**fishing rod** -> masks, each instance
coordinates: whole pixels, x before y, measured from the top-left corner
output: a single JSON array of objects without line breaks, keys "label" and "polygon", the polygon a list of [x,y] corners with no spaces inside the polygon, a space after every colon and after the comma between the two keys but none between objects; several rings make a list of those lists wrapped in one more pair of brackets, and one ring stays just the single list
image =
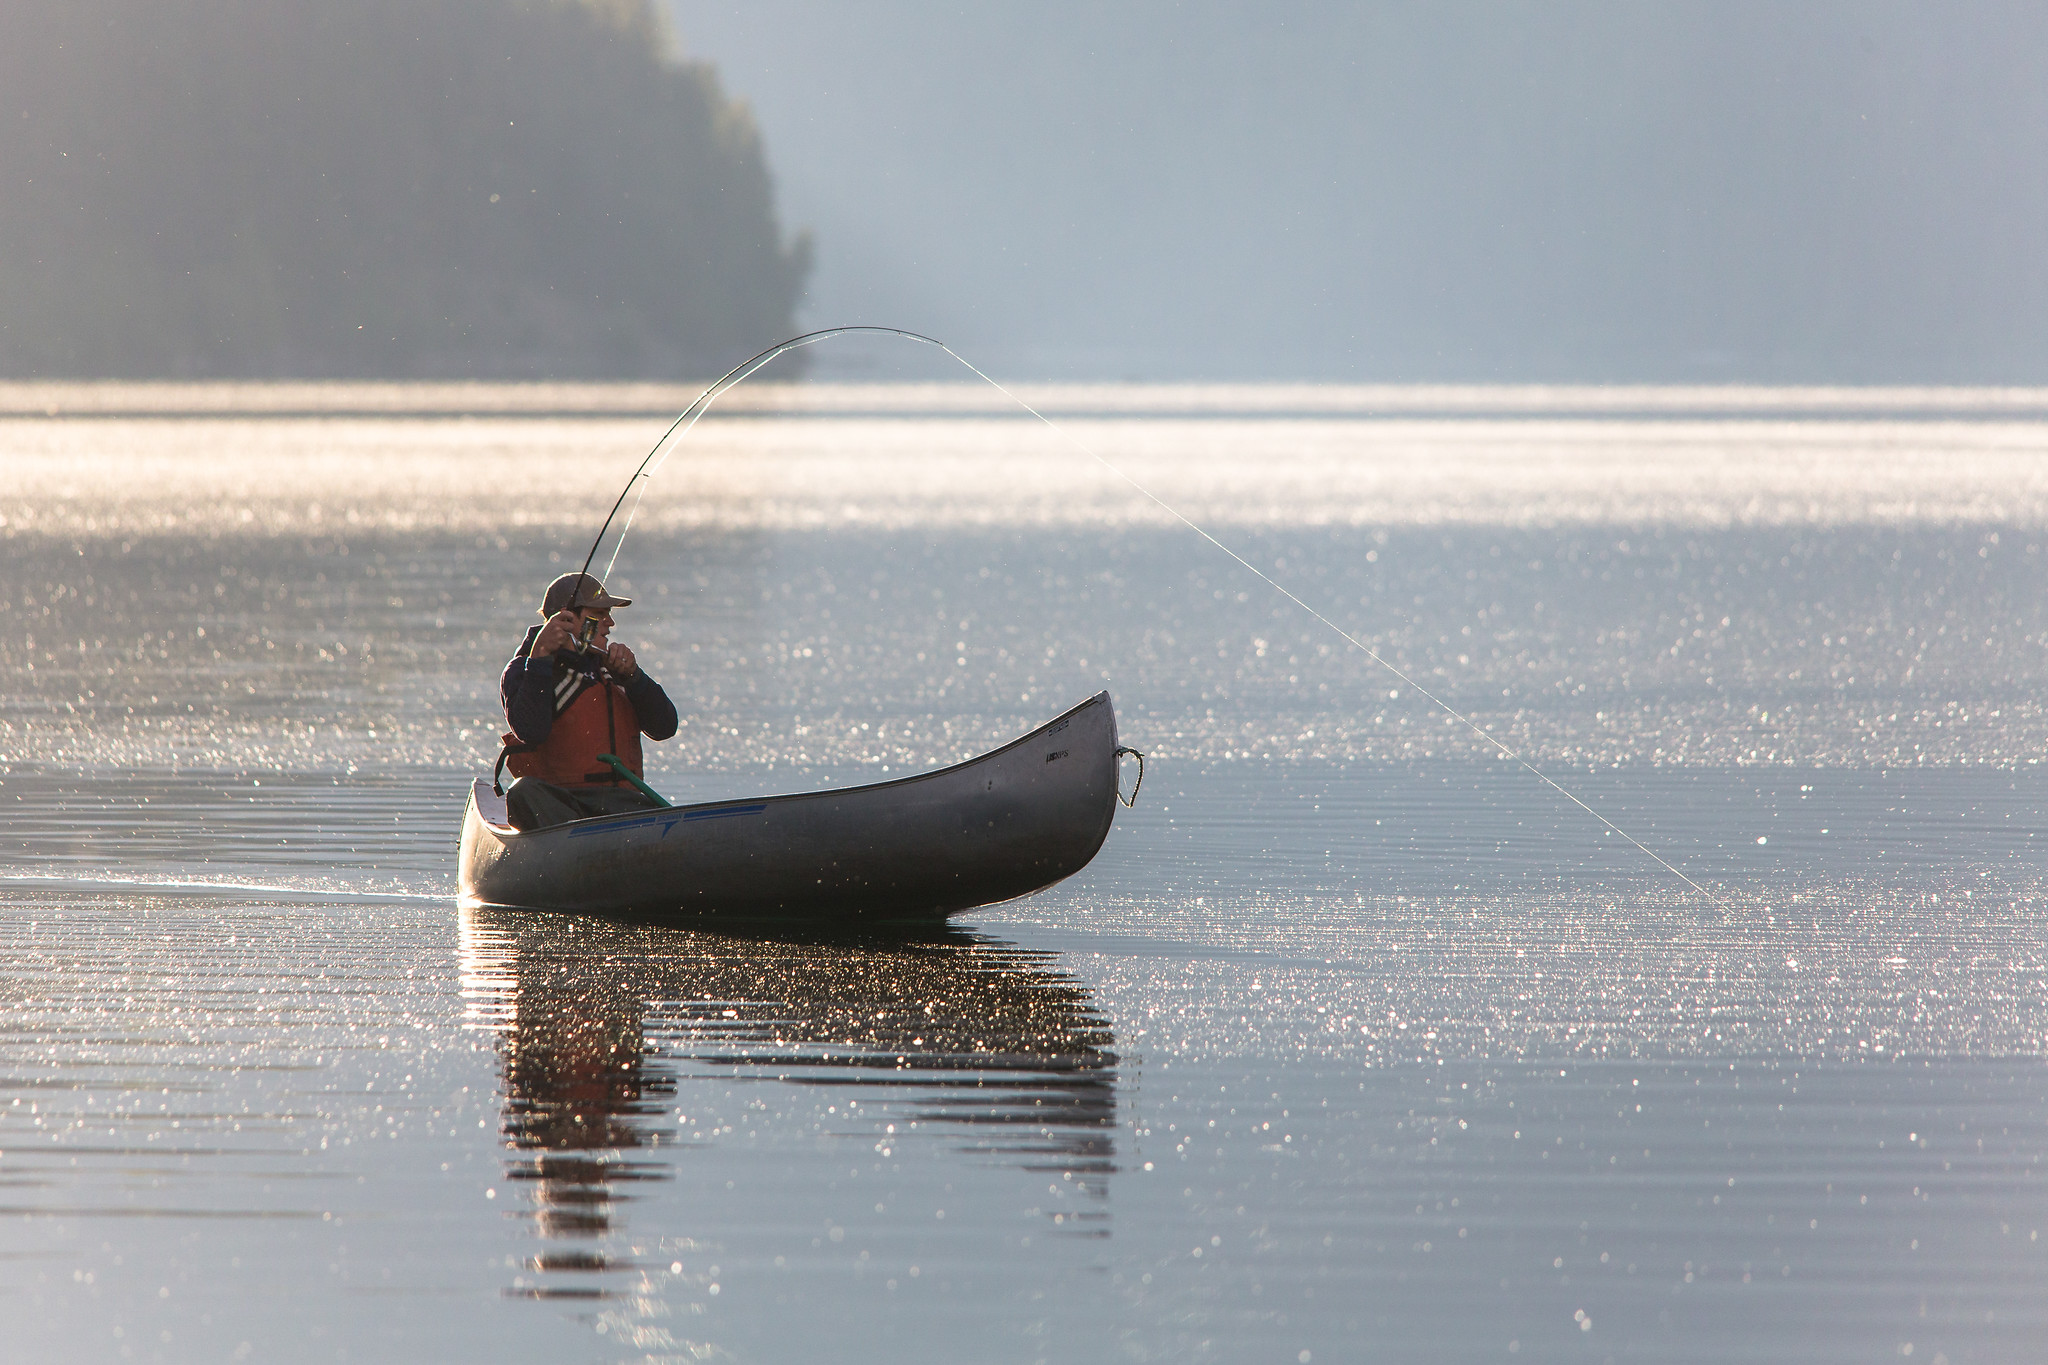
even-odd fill
[{"label": "fishing rod", "polygon": [[[961,359],[942,343],[925,335],[902,329],[873,325],[847,325],[806,333],[778,343],[726,372],[686,408],[655,443],[628,481],[595,538],[580,572],[585,577],[613,520],[637,486],[644,498],[644,480],[650,480],[667,458],[656,459],[672,439],[688,433],[718,397],[784,353],[840,336],[856,333],[876,333],[899,337],[939,348],[957,360]],[[605,577],[609,577],[641,502],[637,496],[605,569]]]},{"label": "fishing rod", "polygon": [[[814,331],[782,341],[728,371],[696,398],[663,433],[631,476],[604,521],[578,574],[585,579],[606,533],[629,496],[639,490],[603,574],[609,579],[645,492],[644,482],[651,479],[665,461],[664,449],[672,440],[688,433],[718,397],[784,353],[849,333],[867,332],[892,335],[945,349],[937,340],[902,329],[871,325],[850,325]],[[588,621],[572,644],[577,654],[589,653],[591,636],[595,633],[596,621]]]},{"label": "fishing rod", "polygon": [[[689,432],[718,396],[785,352],[842,335],[862,332],[892,335],[937,348],[1037,420],[1077,451],[1085,454],[1436,707],[1491,746],[1716,907],[1725,908],[1727,903],[1548,775],[1527,758],[1415,680],[1409,674],[1239,554],[1100,453],[1075,438],[1037,408],[940,341],[905,329],[868,325],[851,325],[811,332],[786,340],[728,371],[682,413],[643,460],[619,496],[593,544],[582,569],[585,575],[614,517],[633,490],[660,469],[657,459],[672,437]],[[605,569],[608,577],[640,503],[637,498]]]}]

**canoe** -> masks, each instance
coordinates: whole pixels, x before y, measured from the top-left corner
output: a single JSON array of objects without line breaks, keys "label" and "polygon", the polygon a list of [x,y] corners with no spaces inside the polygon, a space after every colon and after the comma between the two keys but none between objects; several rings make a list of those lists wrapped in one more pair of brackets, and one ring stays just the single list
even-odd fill
[{"label": "canoe", "polygon": [[937,771],[866,786],[690,805],[588,818],[525,833],[509,827],[504,800],[482,781],[472,783],[460,847],[460,892],[464,904],[584,912],[651,922],[936,918],[1044,889],[1083,868],[1102,847],[1117,803],[1117,734],[1111,697],[1105,691],[1029,734],[980,757]]}]

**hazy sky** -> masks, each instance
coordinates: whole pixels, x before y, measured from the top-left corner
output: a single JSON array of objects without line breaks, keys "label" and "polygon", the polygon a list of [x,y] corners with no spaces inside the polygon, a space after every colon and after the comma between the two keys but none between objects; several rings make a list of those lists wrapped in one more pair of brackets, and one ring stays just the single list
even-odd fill
[{"label": "hazy sky", "polygon": [[2048,5],[1857,3],[1253,5],[1140,1],[1013,4],[672,0],[684,51],[713,62],[761,121],[787,224],[816,231],[818,255],[804,320],[886,322],[928,330],[1015,376],[2048,381]]}]

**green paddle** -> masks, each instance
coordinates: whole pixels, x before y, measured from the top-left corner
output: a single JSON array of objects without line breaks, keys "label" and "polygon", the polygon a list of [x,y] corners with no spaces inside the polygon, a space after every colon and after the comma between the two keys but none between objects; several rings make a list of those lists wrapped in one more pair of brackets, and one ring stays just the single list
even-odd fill
[{"label": "green paddle", "polygon": [[611,754],[598,754],[598,759],[607,764],[622,778],[663,808],[670,808],[672,804],[637,776],[618,758]]}]

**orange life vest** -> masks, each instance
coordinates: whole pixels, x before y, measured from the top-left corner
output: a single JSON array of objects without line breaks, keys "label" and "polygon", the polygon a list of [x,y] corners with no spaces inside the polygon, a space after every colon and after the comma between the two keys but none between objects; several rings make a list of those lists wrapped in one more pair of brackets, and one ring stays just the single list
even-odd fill
[{"label": "orange life vest", "polygon": [[[504,764],[513,777],[533,777],[562,787],[617,785],[623,780],[596,756],[607,753],[617,756],[635,776],[643,776],[641,738],[637,712],[621,687],[605,678],[585,688],[555,717],[547,740],[532,750],[508,754]],[[508,747],[520,743],[515,735],[508,733],[501,738]]]}]

